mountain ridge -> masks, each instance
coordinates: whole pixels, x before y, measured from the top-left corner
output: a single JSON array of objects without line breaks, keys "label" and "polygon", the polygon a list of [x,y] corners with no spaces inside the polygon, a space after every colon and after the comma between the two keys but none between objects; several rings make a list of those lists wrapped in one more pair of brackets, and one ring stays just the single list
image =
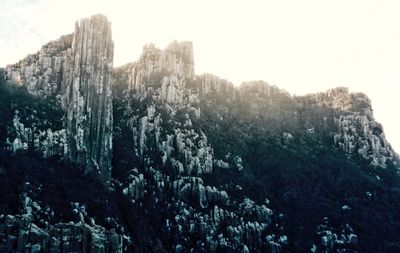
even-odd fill
[{"label": "mountain ridge", "polygon": [[[75,33],[46,44],[37,54],[31,55],[16,64],[7,66],[1,96],[3,120],[0,125],[0,135],[4,160],[0,165],[0,180],[16,186],[5,189],[4,197],[10,192],[21,199],[19,209],[13,204],[2,206],[0,227],[1,249],[13,251],[29,247],[39,252],[57,252],[64,247],[67,251],[100,252],[202,252],[377,252],[388,249],[396,249],[397,232],[398,174],[399,158],[386,139],[381,125],[374,120],[370,99],[362,93],[351,93],[343,86],[320,93],[296,96],[263,81],[244,82],[239,87],[212,74],[195,75],[192,42],[173,42],[163,50],[151,44],[144,46],[143,53],[137,61],[116,68],[112,68],[113,48],[110,23],[104,15],[95,15],[76,24]],[[56,176],[59,170],[65,180],[48,181],[46,175]],[[372,229],[392,232],[387,236],[370,234]],[[60,224],[55,224],[54,209],[58,212]],[[59,235],[68,230],[65,240]],[[83,189],[78,195],[73,188]]]}]

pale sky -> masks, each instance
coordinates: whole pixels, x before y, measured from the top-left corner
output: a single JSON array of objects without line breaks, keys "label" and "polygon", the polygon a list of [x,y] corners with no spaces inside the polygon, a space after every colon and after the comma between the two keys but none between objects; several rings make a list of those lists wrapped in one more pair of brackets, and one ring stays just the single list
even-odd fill
[{"label": "pale sky", "polygon": [[112,24],[115,53],[114,65],[116,66],[135,61],[140,55],[144,44],[152,42],[162,49],[174,40],[193,40],[196,74],[210,72],[238,84],[244,81],[263,80],[298,95],[313,92],[324,91],[335,86],[347,86],[352,91],[364,92],[371,98],[375,117],[383,125],[387,138],[397,152],[400,152],[400,102],[398,98],[400,89],[400,1],[378,0],[291,0],[267,1],[203,0],[195,1],[187,0],[157,1],[153,0],[133,1],[114,0],[110,1],[93,0],[0,0],[2,8],[0,15],[0,66],[16,62],[30,53],[35,53],[44,44],[74,30],[74,21],[98,13],[107,15]]}]

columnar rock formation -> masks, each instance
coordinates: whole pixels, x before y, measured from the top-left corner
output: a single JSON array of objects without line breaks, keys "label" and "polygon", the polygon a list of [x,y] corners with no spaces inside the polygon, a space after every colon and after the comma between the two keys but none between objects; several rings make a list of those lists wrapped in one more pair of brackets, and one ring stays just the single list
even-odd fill
[{"label": "columnar rock formation", "polygon": [[[7,66],[6,78],[19,85],[26,86],[30,93],[39,96],[46,97],[57,96],[66,116],[65,126],[67,134],[67,145],[61,154],[67,153],[68,157],[90,170],[95,170],[100,174],[103,181],[109,182],[111,175],[112,125],[112,91],[113,43],[111,37],[111,25],[105,16],[96,15],[76,23],[75,32],[70,35],[62,36],[59,40],[50,42],[34,55],[30,55],[16,64]],[[43,147],[47,150],[52,148]],[[10,141],[14,143],[15,139]]]},{"label": "columnar rock formation", "polygon": [[63,77],[64,70],[68,67],[67,57],[71,52],[71,47],[74,36],[74,34],[68,34],[60,37],[58,40],[52,41],[43,46],[36,54],[32,54],[21,60],[17,63],[12,65],[8,65],[6,69],[6,78],[16,84],[25,86],[31,94],[43,96],[49,96],[58,94],[63,90],[65,90],[66,83]]},{"label": "columnar rock formation", "polygon": [[207,94],[211,92],[223,93],[224,94],[228,97],[233,96],[234,92],[235,92],[235,88],[234,84],[224,79],[222,79],[217,76],[212,74],[207,73],[197,76],[196,77],[196,88],[198,88],[200,93],[205,94]]},{"label": "columnar rock formation", "polygon": [[[386,168],[386,161],[398,162],[398,156],[386,139],[381,125],[375,119],[372,112],[371,101],[365,94],[359,93],[350,93],[348,89],[344,87],[340,87],[329,90],[324,93],[319,93],[305,96],[313,106],[331,108],[335,111],[332,116],[333,120],[333,133],[334,143],[345,153],[357,155],[364,159],[370,160],[372,165]],[[327,121],[328,119],[325,114],[324,120]]]},{"label": "columnar rock formation", "polygon": [[[189,88],[195,82],[194,69],[193,50],[191,42],[180,42],[174,41],[164,50],[157,49],[151,44],[144,47],[142,55],[137,62],[125,66],[119,69],[116,76],[116,85],[122,86],[126,96],[117,97],[127,106],[124,111],[128,125],[133,133],[135,150],[140,157],[144,158],[157,149],[162,155],[163,166],[168,161],[179,174],[185,174],[194,175],[212,172],[213,156],[213,149],[208,145],[206,135],[192,128],[192,119],[200,117],[200,110],[192,104],[198,101],[198,95],[193,93]],[[169,115],[174,117],[178,112],[182,112],[182,118],[178,121],[167,122],[175,127],[172,132],[162,128],[161,125],[167,123],[161,110],[166,110]],[[181,160],[173,156],[178,153]],[[181,111],[185,108],[185,113]]]},{"label": "columnar rock formation", "polygon": [[[176,238],[175,252],[197,251],[202,252],[218,252],[218,248],[237,252],[245,248],[257,251],[271,247],[278,251],[286,242],[269,242],[265,237],[269,232],[272,213],[265,205],[257,205],[249,199],[240,208],[236,202],[230,202],[230,197],[226,190],[205,184],[202,177],[212,176],[213,169],[218,167],[239,171],[243,169],[241,158],[232,154],[227,154],[226,161],[217,159],[205,133],[200,129],[194,127],[194,122],[201,119],[200,100],[202,96],[211,92],[226,93],[227,97],[233,98],[235,90],[233,85],[212,75],[194,77],[192,45],[187,42],[173,42],[163,51],[151,45],[145,47],[142,55],[137,62],[123,66],[115,71],[116,99],[122,111],[115,119],[116,124],[124,130],[115,134],[116,138],[124,142],[124,147],[143,161],[144,170],[137,167],[129,171],[128,179],[122,183],[124,193],[134,203],[141,206],[146,198],[150,197],[154,199],[153,206],[163,206],[167,210],[173,210],[175,218],[166,220],[163,229],[174,231]],[[194,235],[199,239],[195,244],[187,240]],[[214,80],[219,82],[218,87],[211,87]],[[229,234],[222,234],[226,230],[230,231]],[[154,184],[157,187],[147,187]]]},{"label": "columnar rock formation", "polygon": [[153,44],[146,45],[143,49],[143,53],[139,60],[134,64],[130,70],[128,85],[129,90],[133,91],[138,95],[144,97],[151,93],[153,96],[157,96],[159,100],[173,104],[177,104],[181,103],[185,96],[184,92],[187,84],[194,78],[194,64],[192,42],[180,42],[174,41],[164,50],[157,49]]},{"label": "columnar rock formation", "polygon": [[79,222],[59,223],[49,226],[45,229],[39,227],[31,221],[31,217],[27,214],[14,216],[8,215],[5,217],[0,216],[1,221],[0,230],[0,252],[27,252],[38,253],[79,252],[96,253],[111,252],[120,253],[124,252],[122,236],[117,234],[114,230],[109,231],[98,225],[90,225]]},{"label": "columnar rock formation", "polygon": [[295,123],[296,118],[304,123],[301,127],[306,127],[306,131],[310,133],[317,131],[324,130],[332,135],[335,145],[347,154],[359,156],[370,161],[372,165],[385,168],[387,160],[398,164],[399,158],[386,139],[382,127],[374,118],[370,99],[363,93],[350,93],[348,88],[342,87],[334,88],[324,92],[302,96],[292,96],[287,92],[265,82],[261,81],[245,82],[236,87],[228,82],[210,74],[206,74],[197,77],[194,87],[200,93],[200,97],[211,93],[215,96],[208,96],[203,102],[208,103],[217,96],[220,100],[214,106],[222,107],[222,112],[232,110],[229,101],[235,100],[243,105],[247,114],[270,120],[270,124],[280,122],[287,127],[294,124],[297,129],[301,124]]},{"label": "columnar rock formation", "polygon": [[[374,119],[369,99],[363,94],[350,92],[342,87],[316,94],[295,96],[263,81],[246,82],[238,86],[211,74],[195,75],[192,43],[174,41],[162,51],[151,44],[144,47],[142,56],[135,62],[113,70],[113,47],[110,24],[105,16],[96,15],[76,23],[75,32],[47,44],[37,53],[7,67],[6,79],[18,85],[25,86],[30,94],[47,101],[54,101],[63,114],[48,125],[36,110],[14,111],[9,123],[9,137],[7,142],[9,150],[30,149],[41,151],[45,157],[61,155],[97,174],[116,197],[118,206],[123,204],[123,220],[112,217],[85,217],[86,207],[73,200],[73,212],[81,219],[68,223],[43,220],[33,212],[42,213],[40,205],[27,198],[23,198],[25,214],[0,216],[0,250],[29,249],[34,252],[56,252],[61,246],[66,251],[101,252],[122,252],[123,239],[131,244],[130,238],[123,236],[125,224],[134,237],[142,239],[146,236],[136,234],[139,226],[156,226],[157,233],[152,228],[141,233],[151,236],[151,240],[136,240],[133,246],[139,249],[144,244],[152,245],[137,252],[165,250],[179,252],[283,252],[293,238],[284,228],[284,213],[273,213],[266,198],[274,188],[299,187],[282,180],[275,180],[283,170],[297,168],[294,163],[281,163],[275,160],[296,160],[300,154],[305,159],[313,152],[340,154],[340,158],[358,156],[369,161],[372,165],[384,168],[391,162],[396,165],[398,157],[385,138],[382,128]],[[327,225],[317,232],[323,243],[314,245],[313,250],[334,249],[334,245],[354,247],[357,243],[357,236],[348,228],[346,233],[332,232]],[[292,200],[303,193],[291,189],[277,199]],[[111,161],[113,140],[115,145],[113,162],[115,173],[111,182]],[[94,218],[107,220],[105,228],[94,224]],[[267,181],[266,172],[271,173],[278,186]],[[153,214],[158,214],[157,222],[146,223]],[[274,152],[286,154],[274,159]],[[45,207],[44,215],[48,217],[50,208]],[[116,223],[112,230],[107,227],[112,221]],[[314,145],[319,147],[307,147],[308,140]],[[143,218],[144,222],[137,222],[137,217]],[[262,156],[269,151],[272,156]],[[121,226],[117,222],[127,222]]]},{"label": "columnar rock formation", "polygon": [[76,24],[72,49],[72,53],[67,59],[73,63],[71,67],[67,69],[65,81],[67,83],[62,102],[63,107],[67,108],[67,120],[68,124],[70,149],[69,156],[75,161],[91,169],[95,169],[101,174],[101,178],[105,181],[109,181],[111,176],[112,125],[112,89],[113,45],[111,37],[111,26],[106,17],[98,15],[88,19],[81,20],[80,25]]}]

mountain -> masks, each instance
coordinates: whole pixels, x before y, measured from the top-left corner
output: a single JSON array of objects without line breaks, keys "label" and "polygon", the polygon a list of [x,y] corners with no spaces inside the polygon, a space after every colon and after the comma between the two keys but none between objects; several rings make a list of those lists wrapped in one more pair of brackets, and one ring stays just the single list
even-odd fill
[{"label": "mountain", "polygon": [[400,160],[386,139],[381,125],[375,121],[369,98],[361,93],[350,93],[346,87],[340,87],[316,94],[296,96],[263,81],[247,82],[237,86],[212,74],[196,75],[192,42],[175,41],[162,50],[151,44],[144,46],[142,56],[135,62],[113,69],[113,44],[110,23],[105,16],[98,14],[75,23],[75,32],[43,46],[39,52],[1,70],[0,119],[0,252],[9,252],[339,252],[397,252],[400,248],[400,185],[399,174]]},{"label": "mountain", "polygon": [[[89,170],[97,169],[103,181],[108,182],[111,176],[112,125],[112,81],[113,43],[111,39],[111,25],[105,16],[98,15],[88,19],[84,19],[75,25],[75,32],[71,35],[62,36],[59,40],[48,43],[36,54],[30,55],[16,64],[7,67],[6,79],[27,88],[28,92],[39,97],[56,97],[61,107],[65,112],[65,128],[59,133],[61,142],[53,142],[47,139],[44,144],[38,141],[37,145],[39,150],[43,150],[45,154],[50,153],[65,154],[74,162],[81,164]],[[23,130],[19,134],[23,135],[14,139],[13,147],[14,151],[27,144],[29,138],[38,139],[35,135],[39,135],[43,133],[32,131],[34,136],[25,138],[27,132]],[[63,146],[53,150],[52,145]]]}]

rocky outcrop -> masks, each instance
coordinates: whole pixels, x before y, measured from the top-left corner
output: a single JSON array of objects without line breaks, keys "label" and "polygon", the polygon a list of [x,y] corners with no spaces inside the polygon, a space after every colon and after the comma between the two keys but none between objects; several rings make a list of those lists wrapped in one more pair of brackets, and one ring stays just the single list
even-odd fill
[{"label": "rocky outcrop", "polygon": [[[366,117],[371,127],[374,121],[369,101],[360,94],[351,94],[344,88],[333,89],[325,93],[296,97],[277,87],[262,81],[247,82],[238,87],[227,81],[210,74],[194,76],[191,46],[185,43],[173,42],[173,48],[177,50],[170,50],[171,45],[164,50],[157,49],[152,45],[145,46],[142,55],[137,62],[131,63],[114,70],[114,83],[115,99],[118,103],[118,118],[115,119],[119,128],[116,137],[122,140],[130,153],[140,161],[141,166],[136,166],[128,173],[127,180],[120,185],[130,202],[141,208],[146,205],[146,200],[150,200],[152,208],[170,211],[171,217],[165,219],[163,229],[173,236],[175,252],[218,252],[222,250],[237,252],[284,252],[290,240],[285,234],[282,226],[274,220],[272,211],[267,207],[268,203],[257,203],[239,193],[242,189],[240,185],[212,185],[214,173],[234,172],[239,177],[247,174],[246,162],[239,156],[233,153],[215,155],[214,148],[209,142],[210,132],[203,131],[202,126],[212,125],[211,129],[218,129],[221,136],[227,127],[235,128],[237,123],[247,127],[239,128],[258,133],[262,136],[277,132],[287,146],[296,141],[299,135],[311,136],[321,134],[323,130],[337,147],[348,153],[359,154],[353,150],[346,150],[343,143],[350,137],[342,137],[356,134],[343,127],[341,117],[357,117],[352,121],[358,121],[359,116]],[[358,138],[370,138],[370,132],[364,130],[357,134]],[[371,150],[370,141],[365,141],[363,150]],[[381,148],[376,154],[389,157]],[[234,136],[229,136],[226,140],[230,141]],[[375,164],[383,166],[381,162]]]},{"label": "rocky outcrop", "polygon": [[[182,202],[178,203],[180,211],[175,218],[178,228],[178,235],[184,235],[193,236],[197,234],[201,235],[201,239],[194,250],[186,247],[184,252],[195,250],[209,252],[217,252],[221,250],[236,252],[250,252],[274,252],[278,253],[282,251],[287,244],[287,237],[283,235],[279,236],[274,234],[268,234],[270,227],[270,219],[272,212],[264,206],[266,212],[260,212],[261,219],[255,216],[246,218],[246,214],[239,212],[233,212],[215,205],[207,211],[203,212],[197,212],[191,207]],[[253,210],[261,208],[250,201],[248,208]],[[171,229],[170,222],[167,222],[167,228]],[[182,239],[182,244],[185,242]]]},{"label": "rocky outcrop", "polygon": [[217,76],[212,74],[207,73],[197,76],[196,77],[196,84],[194,88],[195,88],[202,94],[215,93],[219,93],[223,94],[227,97],[234,97],[235,92],[235,88],[234,84],[225,79],[222,79]]},{"label": "rocky outcrop", "polygon": [[221,203],[225,206],[228,202],[229,198],[226,191],[220,191],[215,188],[217,187],[204,186],[203,180],[198,177],[183,177],[178,179],[173,182],[173,187],[174,197],[178,200],[188,202],[193,202],[194,206],[198,204],[202,209],[210,205],[215,204]]},{"label": "rocky outcrop", "polygon": [[6,78],[16,84],[27,87],[28,91],[32,94],[42,96],[50,96],[63,93],[62,90],[65,90],[66,83],[63,75],[65,70],[69,64],[67,57],[71,52],[71,48],[74,37],[74,34],[68,34],[60,37],[58,40],[52,41],[45,45],[35,54],[29,55],[25,58],[17,63],[12,65],[8,65],[6,69]]},{"label": "rocky outcrop", "polygon": [[274,85],[271,85],[263,81],[252,81],[250,82],[243,82],[239,87],[240,93],[241,91],[242,96],[245,96],[251,94],[268,98],[272,98],[275,96],[280,95],[284,95],[290,98],[290,94]]},{"label": "rocky outcrop", "polygon": [[[123,189],[123,193],[126,195],[127,195],[134,200],[142,199],[144,195],[144,188],[145,184],[144,175],[142,174],[137,175],[131,174],[130,174],[128,178],[129,183],[127,187]],[[137,174],[137,170],[136,173],[134,174]]]},{"label": "rocky outcrop", "polygon": [[100,226],[96,225],[90,225],[80,222],[76,223],[72,222],[68,223],[58,223],[54,225],[50,225],[44,229],[39,227],[31,221],[31,217],[25,213],[25,215],[7,216],[1,215],[0,236],[0,252],[30,252],[34,253],[79,252],[95,253],[116,252],[124,252],[123,237],[119,235],[113,230],[107,230]]},{"label": "rocky outcrop", "polygon": [[359,93],[350,93],[348,89],[344,87],[339,87],[323,93],[319,93],[305,96],[304,98],[309,100],[311,104],[311,108],[316,107],[329,108],[333,109],[333,115],[324,115],[324,121],[333,120],[333,133],[334,143],[343,151],[348,154],[359,156],[370,161],[372,165],[384,168],[387,166],[386,162],[391,160],[396,166],[399,160],[398,156],[394,151],[386,139],[381,125],[375,119],[372,112],[371,101],[365,94]]},{"label": "rocky outcrop", "polygon": [[335,231],[331,226],[327,217],[324,217],[323,221],[318,225],[317,229],[317,233],[318,241],[314,244],[310,250],[311,253],[318,253],[322,252],[326,253],[335,252],[358,252],[359,248],[358,243],[358,237],[355,233],[352,227],[348,224],[344,225],[340,231]]},{"label": "rocky outcrop", "polygon": [[[278,224],[272,224],[272,218],[273,212],[267,207],[268,201],[260,206],[247,197],[238,203],[224,190],[206,185],[201,177],[178,177],[174,180],[158,169],[149,168],[144,175],[147,179],[148,192],[143,196],[153,198],[152,204],[157,208],[160,206],[173,211],[173,219],[166,219],[161,228],[174,235],[175,248],[176,252],[219,252],[223,250],[230,252],[241,252],[246,248],[251,252],[283,252],[287,244],[287,237],[283,234],[270,233],[273,226],[278,227]],[[145,203],[142,202],[133,202],[141,206]],[[195,242],[190,240],[193,236],[197,238]],[[157,185],[156,189],[152,188],[148,185]]]},{"label": "rocky outcrop", "polygon": [[[75,32],[47,44],[36,54],[30,56],[16,64],[8,66],[6,77],[9,81],[25,87],[34,96],[47,99],[53,98],[63,111],[62,122],[57,128],[39,124],[37,113],[26,110],[24,114],[15,109],[7,146],[13,151],[31,148],[42,152],[44,156],[62,155],[92,171],[96,171],[103,182],[110,185],[110,191],[121,198],[117,203],[124,204],[124,220],[136,234],[136,227],[149,225],[144,222],[129,219],[138,217],[148,221],[148,214],[158,214],[155,233],[152,228],[142,234],[150,233],[154,240],[138,240],[138,244],[151,244],[154,248],[172,250],[176,252],[283,252],[289,241],[280,222],[280,215],[275,217],[265,198],[262,177],[265,163],[257,161],[260,168],[250,168],[253,160],[268,160],[253,154],[260,152],[276,152],[275,148],[293,152],[293,143],[305,143],[315,135],[321,146],[328,142],[316,135],[323,133],[337,147],[346,153],[368,159],[375,166],[385,167],[388,161],[396,161],[397,157],[384,137],[382,127],[374,120],[369,99],[363,94],[349,93],[348,89],[341,87],[321,93],[297,97],[263,81],[246,82],[237,87],[228,81],[210,74],[195,76],[192,42],[174,42],[162,51],[151,44],[144,47],[142,56],[137,61],[113,70],[113,47],[110,24],[104,16],[97,15],[76,24]],[[38,203],[24,195],[22,215],[1,217],[0,236],[1,241],[0,250],[7,251],[58,252],[122,252],[124,243],[121,234],[115,232],[116,228],[124,228],[119,223],[109,230],[94,224],[94,218],[88,217],[85,205],[71,201],[75,222],[54,224],[49,217],[54,216],[50,207],[42,209]],[[320,227],[317,236],[322,238],[311,250],[326,252],[334,249],[335,245],[355,247],[357,237],[350,228],[341,234],[332,232],[326,227]],[[115,177],[111,183],[111,157],[113,136],[124,156]],[[107,222],[116,223],[113,217],[103,217]],[[113,133],[113,120],[117,125]],[[250,188],[243,191],[242,184]],[[249,187],[254,182],[258,188]],[[112,98],[117,106],[113,109]],[[290,197],[291,192],[283,194]]]},{"label": "rocky outcrop", "polygon": [[19,200],[20,206],[19,210],[21,214],[14,215],[0,214],[0,252],[32,252],[39,253],[74,252],[100,253],[113,252],[126,252],[126,248],[130,241],[130,238],[123,234],[123,229],[111,218],[107,218],[109,227],[107,230],[104,226],[96,225],[93,217],[88,216],[86,206],[77,202],[71,204],[72,211],[75,216],[74,221],[64,222],[54,222],[56,216],[55,212],[47,203],[43,203],[38,197],[42,191],[42,184],[38,187],[30,182],[26,182],[20,187],[25,190],[20,195]]},{"label": "rocky outcrop", "polygon": [[105,16],[99,15],[90,18],[81,20],[80,24],[76,24],[71,54],[68,58],[71,63],[71,67],[66,68],[65,79],[67,83],[65,93],[63,94],[62,107],[67,108],[67,122],[69,149],[69,157],[89,169],[97,171],[104,182],[109,182],[111,175],[112,133],[112,79],[113,53],[113,43],[111,37],[111,25]]},{"label": "rocky outcrop", "polygon": [[387,141],[383,132],[381,125],[367,116],[356,114],[352,114],[350,115],[342,115],[335,119],[335,123],[337,130],[334,136],[334,143],[339,146],[340,149],[349,154],[356,154],[363,158],[371,161],[371,164],[385,168],[387,160],[396,161],[396,155]]},{"label": "rocky outcrop", "polygon": [[15,111],[15,115],[13,119],[13,123],[12,127],[13,131],[13,141],[8,143],[10,149],[14,152],[20,150],[27,150],[29,146],[33,146],[33,149],[42,151],[44,157],[48,157],[59,154],[66,155],[68,150],[67,139],[67,135],[65,129],[57,130],[55,131],[49,128],[46,130],[41,130],[37,128],[35,124],[31,124],[31,125],[27,127],[22,123],[20,121],[20,116],[18,111]]},{"label": "rocky outcrop", "polygon": [[128,90],[141,97],[154,96],[159,101],[171,104],[181,104],[188,94],[185,94],[185,89],[194,77],[194,67],[193,48],[191,42],[180,42],[174,41],[164,50],[160,50],[152,44],[146,45],[143,49],[142,55],[139,60],[130,66],[129,73]]},{"label": "rocky outcrop", "polygon": [[[30,55],[16,64],[7,66],[6,73],[7,80],[26,87],[31,94],[42,97],[58,97],[62,108],[65,112],[65,130],[67,137],[67,142],[62,150],[53,150],[53,146],[59,147],[59,143],[49,143],[44,147],[35,144],[34,148],[46,153],[55,153],[68,156],[71,160],[80,164],[89,170],[96,170],[105,183],[110,182],[111,172],[112,126],[112,79],[113,57],[113,43],[111,37],[111,25],[105,16],[96,15],[76,23],[75,32],[70,35],[63,36],[58,40],[48,43],[36,54]],[[23,140],[17,138],[9,141],[14,144],[23,143]],[[34,143],[43,141],[35,138]],[[50,129],[46,132],[55,132]],[[48,135],[46,139],[52,139]]]}]

